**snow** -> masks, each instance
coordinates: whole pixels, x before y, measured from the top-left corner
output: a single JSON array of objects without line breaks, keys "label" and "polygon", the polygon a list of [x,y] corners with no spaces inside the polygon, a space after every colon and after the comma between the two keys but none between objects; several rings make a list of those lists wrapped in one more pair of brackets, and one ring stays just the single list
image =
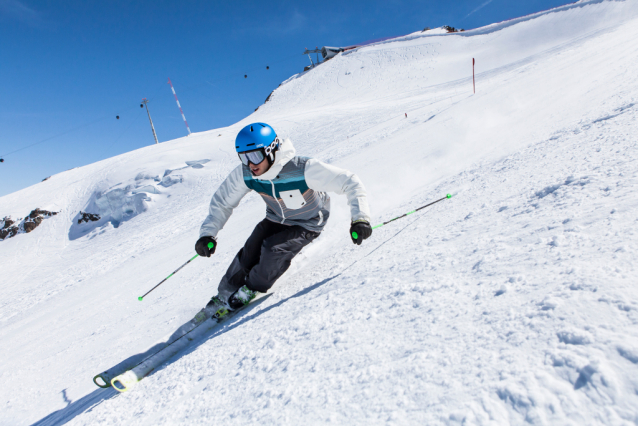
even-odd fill
[{"label": "snow", "polygon": [[[0,217],[21,218],[37,207],[60,212],[33,231],[1,242],[0,357],[0,424],[279,424],[588,424],[638,424],[638,291],[636,287],[638,200],[637,140],[638,128],[638,4],[633,1],[584,1],[546,12],[461,33],[412,35],[349,51],[308,72],[291,77],[257,112],[236,124],[149,147],[59,174],[34,186],[0,198]],[[211,259],[197,259],[140,302],[136,299],[190,258],[212,193],[237,163],[232,142],[239,128],[252,121],[269,122],[283,137],[290,137],[300,153],[355,171],[367,187],[376,225],[450,193],[452,198],[375,230],[362,246],[352,245],[347,234],[349,219],[344,197],[333,196],[331,219],[321,237],[302,252],[265,301],[204,338],[124,394],[94,387],[92,376],[154,345],[191,318],[213,294],[228,264],[264,213],[263,202],[254,194],[247,196],[219,236],[219,247]],[[101,221],[77,224],[80,211],[101,214]],[[476,58],[477,94],[472,95],[471,58]]]}]

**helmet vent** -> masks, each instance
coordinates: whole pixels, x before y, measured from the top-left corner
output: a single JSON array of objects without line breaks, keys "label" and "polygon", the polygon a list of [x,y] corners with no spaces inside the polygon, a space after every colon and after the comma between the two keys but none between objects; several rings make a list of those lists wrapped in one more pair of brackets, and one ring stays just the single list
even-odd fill
[{"label": "helmet vent", "polygon": [[254,131],[253,126],[250,126],[250,131],[253,132]]}]

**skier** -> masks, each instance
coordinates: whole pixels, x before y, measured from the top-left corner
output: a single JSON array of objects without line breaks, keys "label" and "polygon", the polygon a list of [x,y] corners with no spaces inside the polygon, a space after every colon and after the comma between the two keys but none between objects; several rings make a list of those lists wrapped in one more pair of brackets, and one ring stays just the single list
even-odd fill
[{"label": "skier", "polygon": [[264,123],[253,123],[243,128],[236,137],[235,147],[242,164],[232,171],[212,197],[208,215],[201,226],[199,238],[194,248],[200,256],[209,257],[215,252],[217,245],[216,237],[244,196],[252,190],[260,194],[266,203],[266,218],[257,225],[243,247],[235,257],[218,286],[218,294],[214,296],[204,309],[214,317],[222,317],[229,312],[249,303],[259,291],[265,294],[288,268],[293,258],[307,245],[319,236],[329,217],[330,199],[326,192],[346,194],[352,217],[350,232],[353,243],[359,245],[371,235],[370,216],[365,188],[357,176],[350,172],[324,163],[315,159],[295,155],[296,151],[289,139],[281,140],[272,127]]}]

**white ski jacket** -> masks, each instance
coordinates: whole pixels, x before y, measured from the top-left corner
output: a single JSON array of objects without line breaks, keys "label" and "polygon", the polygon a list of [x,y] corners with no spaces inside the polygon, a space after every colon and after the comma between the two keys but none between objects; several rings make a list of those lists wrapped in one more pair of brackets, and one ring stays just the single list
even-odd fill
[{"label": "white ski jacket", "polygon": [[266,219],[291,226],[298,225],[312,231],[321,232],[330,214],[330,199],[326,192],[346,194],[351,211],[352,221],[363,219],[370,222],[370,213],[364,186],[355,174],[312,158],[295,156],[296,151],[290,140],[286,138],[275,155],[275,162],[267,172],[260,176],[253,176],[249,168],[241,164],[231,172],[212,197],[208,214],[201,227],[199,235],[216,237],[244,196],[252,190],[257,191],[267,204]]}]

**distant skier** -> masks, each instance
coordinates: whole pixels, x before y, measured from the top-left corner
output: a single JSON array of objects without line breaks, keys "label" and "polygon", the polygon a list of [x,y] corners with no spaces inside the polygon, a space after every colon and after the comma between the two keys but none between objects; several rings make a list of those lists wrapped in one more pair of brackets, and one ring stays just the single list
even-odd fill
[{"label": "distant skier", "polygon": [[242,164],[232,171],[213,196],[210,205],[209,214],[200,228],[200,237],[195,246],[196,251],[200,256],[211,257],[217,246],[216,237],[244,196],[252,190],[257,191],[267,204],[266,218],[257,225],[241,250],[237,254],[218,286],[218,295],[213,297],[204,309],[218,318],[250,302],[258,292],[267,292],[281,275],[288,269],[293,258],[307,245],[319,236],[329,217],[330,199],[326,192],[346,194],[352,217],[350,232],[353,243],[359,245],[371,235],[370,216],[365,188],[357,176],[350,172],[311,158],[297,156],[290,139],[280,140],[272,127],[264,123],[254,123],[243,128],[236,137],[235,146]]}]

